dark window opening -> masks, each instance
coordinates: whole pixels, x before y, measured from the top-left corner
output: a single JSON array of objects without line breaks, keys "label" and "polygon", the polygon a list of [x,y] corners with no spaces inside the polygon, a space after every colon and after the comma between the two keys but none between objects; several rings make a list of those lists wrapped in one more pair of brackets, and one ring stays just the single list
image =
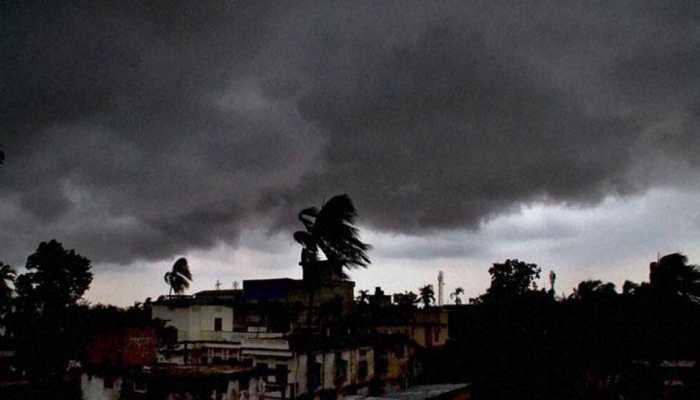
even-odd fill
[{"label": "dark window opening", "polygon": [[147,391],[147,385],[145,381],[139,380],[135,380],[133,384],[133,391],[137,393],[146,393]]},{"label": "dark window opening", "polygon": [[275,371],[276,379],[279,383],[286,386],[288,377],[288,370],[286,365],[278,364],[276,367]]},{"label": "dark window opening", "polygon": [[347,382],[347,372],[348,362],[342,359],[340,355],[336,355],[335,364],[335,384],[341,384]]},{"label": "dark window opening", "polygon": [[115,378],[116,377],[112,376],[107,375],[109,376],[105,376],[103,381],[104,387],[104,388],[108,389],[112,389],[114,388]]},{"label": "dark window opening", "polygon": [[368,375],[368,364],[366,360],[363,360],[359,362],[358,371],[358,377],[361,381],[362,380],[366,379]]},{"label": "dark window opening", "polygon": [[215,318],[214,321],[214,330],[217,331],[222,331],[222,318]]},{"label": "dark window opening", "polygon": [[321,363],[313,362],[311,366],[311,376],[310,389],[313,390],[321,386],[321,375],[322,367]]},{"label": "dark window opening", "polygon": [[378,358],[376,361],[376,365],[375,370],[376,368],[376,374],[381,375],[386,374],[388,371],[388,361],[387,359],[382,357],[383,358]]}]

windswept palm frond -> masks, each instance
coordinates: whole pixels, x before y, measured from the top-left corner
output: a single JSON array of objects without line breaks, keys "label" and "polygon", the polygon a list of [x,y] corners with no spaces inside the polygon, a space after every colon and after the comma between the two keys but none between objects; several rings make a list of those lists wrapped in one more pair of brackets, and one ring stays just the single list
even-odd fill
[{"label": "windswept palm frond", "polygon": [[424,305],[427,309],[435,300],[435,298],[433,285],[429,284],[424,286],[419,289],[419,294],[420,300]]},{"label": "windswept palm frond", "polygon": [[302,262],[320,261],[319,249],[323,254],[329,267],[339,267],[344,278],[348,278],[341,269],[349,269],[359,267],[365,267],[371,262],[367,254],[371,248],[370,244],[363,243],[359,238],[359,231],[354,225],[357,212],[351,200],[347,194],[335,196],[329,200],[319,209],[315,207],[306,208],[299,213],[299,218],[306,230],[294,232],[294,239],[304,247],[302,254]]},{"label": "windswept palm frond", "polygon": [[653,289],[665,294],[687,296],[700,296],[700,267],[688,263],[687,257],[681,253],[672,253],[661,258],[658,263],[652,264],[652,270],[650,276],[650,283]]},{"label": "windswept palm frond", "polygon": [[187,261],[184,257],[178,259],[173,265],[171,271],[165,273],[164,278],[165,282],[170,286],[170,293],[174,292],[177,294],[182,294],[185,290],[189,288],[192,277]]}]

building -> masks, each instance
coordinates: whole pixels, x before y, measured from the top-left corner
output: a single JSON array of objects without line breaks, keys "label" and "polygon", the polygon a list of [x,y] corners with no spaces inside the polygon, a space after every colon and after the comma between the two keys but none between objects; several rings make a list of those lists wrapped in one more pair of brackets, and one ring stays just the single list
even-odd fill
[{"label": "building", "polygon": [[156,356],[158,340],[154,329],[150,327],[130,328],[125,328],[120,331],[107,333],[94,337],[86,348],[86,361],[88,365],[99,366],[103,368],[118,369],[123,369],[143,366],[153,364],[156,360]]},{"label": "building", "polygon": [[379,333],[390,334],[402,334],[407,336],[419,346],[425,348],[439,347],[445,345],[449,338],[448,311],[441,307],[419,308],[412,309],[408,315],[403,315],[401,318],[389,319],[375,323],[374,330]]},{"label": "building", "polygon": [[385,294],[381,287],[377,286],[375,289],[374,294],[369,295],[369,303],[376,307],[385,307],[391,305],[391,296]]},{"label": "building", "polygon": [[266,386],[266,380],[274,371],[242,365],[232,366],[172,366],[162,367],[158,366],[126,372],[116,375],[82,373],[81,378],[81,389],[84,399],[107,399],[138,398],[155,400],[205,398],[232,400],[261,400],[265,398]]},{"label": "building", "polygon": [[258,370],[273,371],[264,379],[266,398],[295,398],[302,394],[338,393],[368,391],[370,382],[374,379],[374,350],[368,343],[345,341],[331,342],[327,339],[309,341],[296,332],[319,334],[328,321],[326,316],[341,317],[352,310],[354,285],[352,281],[332,280],[311,283],[307,280],[283,279],[244,280],[242,290],[210,291],[198,292],[191,296],[163,297],[151,305],[152,318],[163,320],[166,325],[177,329],[177,345],[170,351],[162,351],[158,358],[161,363],[179,366],[174,368],[234,365],[247,365]]}]

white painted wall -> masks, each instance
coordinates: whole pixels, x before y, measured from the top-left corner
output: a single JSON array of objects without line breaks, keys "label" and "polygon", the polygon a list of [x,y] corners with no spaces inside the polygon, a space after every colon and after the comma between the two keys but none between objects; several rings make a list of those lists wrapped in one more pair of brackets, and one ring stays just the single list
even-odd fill
[{"label": "white painted wall", "polygon": [[122,382],[120,378],[115,378],[112,388],[104,388],[104,379],[101,377],[93,375],[89,375],[86,373],[81,374],[81,386],[82,396],[84,399],[97,400],[119,400]]},{"label": "white painted wall", "polygon": [[172,326],[176,328],[178,332],[178,341],[215,340],[228,340],[232,336],[229,334],[219,334],[215,333],[215,318],[222,318],[222,332],[233,332],[233,307],[221,305],[194,305],[187,307],[170,307],[164,304],[156,304],[152,306],[152,318],[165,320],[167,326]]}]

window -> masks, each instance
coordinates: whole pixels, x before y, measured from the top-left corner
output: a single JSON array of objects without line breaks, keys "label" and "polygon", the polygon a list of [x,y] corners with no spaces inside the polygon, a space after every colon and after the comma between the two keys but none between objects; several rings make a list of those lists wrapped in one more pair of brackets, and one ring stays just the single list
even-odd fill
[{"label": "window", "polygon": [[105,389],[113,389],[114,387],[115,377],[113,376],[108,375],[104,377],[103,384]]},{"label": "window", "polygon": [[133,383],[133,391],[137,393],[142,393],[142,394],[147,392],[147,386],[145,381],[141,380],[135,380]]},{"label": "window", "polygon": [[363,360],[359,362],[358,371],[358,377],[361,381],[362,380],[366,379],[368,374],[368,364],[366,360]]},{"label": "window", "polygon": [[214,321],[214,330],[217,331],[222,331],[222,318],[215,318]]},{"label": "window", "polygon": [[311,379],[309,383],[309,389],[314,390],[320,386],[321,386],[321,380],[322,364],[314,361],[311,365]]},{"label": "window", "polygon": [[288,371],[287,366],[282,364],[278,364],[275,369],[275,373],[277,377],[278,382],[279,382],[284,385],[286,385],[288,378]]},{"label": "window", "polygon": [[347,379],[347,370],[348,362],[342,358],[340,354],[335,354],[335,382],[337,385],[345,383]]},{"label": "window", "polygon": [[388,359],[384,357],[380,357],[376,359],[375,360],[375,369],[376,374],[381,375],[386,374],[388,371]]}]

